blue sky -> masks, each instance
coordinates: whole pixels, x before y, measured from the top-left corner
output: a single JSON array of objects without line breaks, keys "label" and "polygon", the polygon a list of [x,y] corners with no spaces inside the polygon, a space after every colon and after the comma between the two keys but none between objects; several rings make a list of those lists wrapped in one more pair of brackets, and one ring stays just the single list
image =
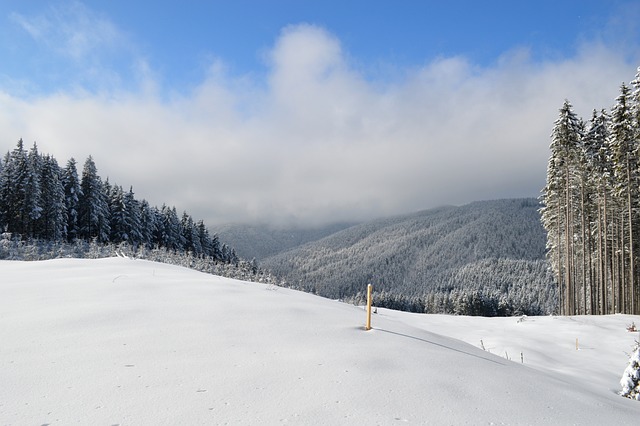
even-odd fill
[{"label": "blue sky", "polygon": [[[551,60],[574,54],[583,41],[604,41],[614,46],[640,37],[639,11],[637,5],[623,1],[548,1],[526,2],[500,1],[389,1],[369,0],[320,2],[295,0],[257,1],[157,1],[152,3],[115,0],[104,2],[56,2],[7,0],[0,7],[2,23],[2,57],[9,58],[0,69],[5,78],[28,81],[33,91],[54,91],[71,86],[80,78],[88,89],[99,89],[104,82],[86,75],[87,64],[100,65],[123,76],[122,86],[132,90],[133,64],[137,58],[144,58],[166,90],[181,90],[200,83],[212,59],[222,60],[234,75],[268,73],[268,64],[264,54],[287,25],[307,23],[322,27],[338,38],[353,65],[372,79],[390,80],[407,68],[418,67],[436,58],[462,55],[476,65],[491,66],[505,53],[515,48],[526,48],[535,60]],[[73,32],[96,31],[83,57],[74,57],[57,50],[65,48]],[[34,26],[41,25],[42,39],[35,38],[26,28],[26,22]],[[91,27],[96,21],[106,24],[101,28]],[[618,21],[627,20],[620,28]],[[631,8],[631,16],[625,16]]]},{"label": "blue sky", "polygon": [[174,1],[136,2],[115,0],[102,2],[4,0],[0,5],[0,148],[11,149],[20,136],[64,163],[72,155],[82,164],[87,155],[93,155],[101,174],[122,185],[133,185],[138,196],[157,204],[168,202],[212,223],[265,220],[283,223],[310,223],[367,218],[489,198],[537,195],[544,182],[550,129],[563,99],[570,98],[579,114],[588,117],[591,108],[609,108],[622,81],[631,81],[640,62],[640,3],[627,1],[468,1]]}]

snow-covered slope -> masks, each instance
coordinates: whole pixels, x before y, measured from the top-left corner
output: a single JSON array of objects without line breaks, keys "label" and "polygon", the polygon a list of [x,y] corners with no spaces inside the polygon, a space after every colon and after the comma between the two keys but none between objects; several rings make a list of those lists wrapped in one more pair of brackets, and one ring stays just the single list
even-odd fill
[{"label": "snow-covered slope", "polygon": [[[614,339],[621,347],[609,349],[596,357],[584,356],[584,375],[568,375],[561,356],[544,357],[549,340],[565,340],[575,333],[564,319],[531,318],[519,325],[514,318],[492,320],[507,322],[482,335],[487,346],[499,341],[530,336],[537,354],[524,349],[525,363],[515,362],[467,343],[429,331],[455,330],[457,321],[465,321],[460,328],[487,328],[483,319],[411,315],[382,311],[373,318],[374,331],[363,331],[363,309],[291,290],[224,279],[176,267],[137,260],[116,258],[97,260],[58,260],[32,263],[0,261],[0,425],[85,424],[124,425],[231,424],[453,424],[638,424],[640,403],[617,396],[611,380],[620,377],[627,363],[623,351],[631,349],[634,335]],[[601,341],[633,317],[592,318],[584,326],[594,340],[586,340],[581,355],[598,350]],[[566,360],[575,364],[575,346]],[[535,330],[527,334],[520,325]],[[616,361],[606,358],[615,353]]]}]

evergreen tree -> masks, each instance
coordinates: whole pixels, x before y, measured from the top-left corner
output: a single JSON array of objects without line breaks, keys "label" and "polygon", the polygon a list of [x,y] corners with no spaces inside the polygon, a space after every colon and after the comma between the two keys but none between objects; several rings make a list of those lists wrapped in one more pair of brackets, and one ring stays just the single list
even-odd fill
[{"label": "evergreen tree", "polygon": [[562,313],[575,312],[576,303],[575,262],[573,257],[575,252],[574,235],[576,224],[575,210],[578,205],[575,195],[576,181],[575,171],[582,137],[581,133],[582,127],[578,118],[573,111],[570,102],[565,100],[552,132],[551,153],[547,173],[547,184],[543,190],[543,200],[544,206],[541,210],[543,224],[549,235],[548,241],[549,253],[552,266],[561,289],[562,305]]},{"label": "evergreen tree", "polygon": [[156,207],[151,207],[147,201],[143,199],[140,203],[140,243],[149,248],[153,247],[158,225],[157,218],[159,214]]},{"label": "evergreen tree", "polygon": [[9,199],[11,193],[12,187],[10,178],[11,174],[10,170],[11,164],[10,153],[7,153],[0,163],[0,234],[7,231],[10,212]]},{"label": "evergreen tree", "polygon": [[588,131],[574,131],[580,148],[575,156],[565,156],[569,151],[561,149],[563,142],[572,138],[566,136],[572,133],[567,126],[557,120],[552,137],[552,153],[549,163],[547,181],[543,194],[542,221],[548,233],[547,244],[552,265],[561,289],[563,313],[571,314],[590,313],[640,313],[640,278],[637,265],[639,256],[638,237],[640,229],[640,67],[631,85],[633,90],[623,83],[610,114],[605,111],[593,114]]},{"label": "evergreen tree", "polygon": [[82,196],[82,192],[75,159],[71,158],[68,162],[63,172],[62,180],[64,189],[65,201],[65,206],[67,214],[67,237],[70,242],[79,237],[79,229],[78,225],[79,215],[79,203]]},{"label": "evergreen tree", "polygon": [[637,252],[635,248],[634,229],[636,220],[640,189],[640,173],[638,169],[639,164],[637,156],[638,150],[630,102],[630,90],[624,83],[611,114],[610,141],[613,156],[615,183],[614,192],[617,197],[617,203],[621,208],[619,220],[620,239],[619,278],[614,297],[617,312],[635,312],[635,259]]},{"label": "evergreen tree", "polygon": [[165,243],[165,236],[164,217],[163,211],[167,207],[163,205],[162,210],[155,207],[151,208],[153,216],[153,236],[152,243],[153,247],[161,247],[159,246],[167,247]]},{"label": "evergreen tree", "polygon": [[42,158],[40,181],[42,208],[42,213],[38,223],[37,237],[43,239],[51,241],[59,241],[66,238],[67,234],[67,212],[65,202],[65,198],[64,187],[61,178],[61,171],[57,161],[52,157],[47,155]]},{"label": "evergreen tree", "polygon": [[202,253],[206,256],[213,257],[214,255],[211,238],[204,222],[201,219],[196,225],[197,233],[201,248],[202,248]]},{"label": "evergreen tree", "polygon": [[181,223],[181,227],[182,235],[184,243],[184,249],[191,252],[195,255],[198,256],[202,254],[202,247],[200,238],[198,230],[191,216],[184,212],[182,218]]},{"label": "evergreen tree", "polygon": [[16,147],[11,153],[5,168],[7,176],[5,184],[3,197],[5,201],[5,209],[4,213],[8,228],[14,233],[25,234],[25,218],[26,204],[25,197],[27,182],[28,167],[27,162],[27,156],[24,150],[22,139],[20,139]]},{"label": "evergreen tree", "polygon": [[2,195],[3,203],[2,212],[6,226],[10,232],[26,236],[28,223],[27,204],[27,192],[29,184],[30,174],[29,165],[26,152],[24,148],[22,139],[20,139],[17,144],[16,148],[9,153],[6,158],[3,170]]},{"label": "evergreen tree", "polygon": [[126,223],[126,208],[124,202],[124,196],[122,187],[115,185],[113,186],[105,185],[105,191],[108,191],[108,201],[110,217],[110,242],[118,243],[129,240],[127,231],[128,227]]},{"label": "evergreen tree", "polygon": [[183,239],[180,222],[175,207],[169,208],[163,204],[162,211],[163,219],[162,221],[163,229],[162,245],[173,251],[183,250],[185,245]]},{"label": "evergreen tree", "polygon": [[86,161],[83,168],[81,183],[81,195],[79,205],[79,213],[78,217],[79,233],[80,237],[87,239],[92,239],[96,238],[99,242],[108,242],[110,233],[108,203],[101,179],[97,172],[95,164],[91,156],[89,156]]},{"label": "evergreen tree", "polygon": [[640,400],[640,343],[636,342],[635,346],[629,360],[629,364],[626,368],[620,381],[622,388],[621,395],[631,399]]},{"label": "evergreen tree", "polygon": [[130,187],[129,191],[124,194],[123,202],[125,209],[125,224],[128,237],[128,242],[132,244],[135,247],[144,242],[142,226],[142,213],[140,204],[136,199],[132,187]]},{"label": "evergreen tree", "polygon": [[42,214],[42,197],[40,183],[40,179],[42,164],[41,158],[38,152],[37,145],[35,141],[27,157],[27,169],[24,196],[24,225],[25,234],[29,237],[35,237],[37,222],[40,218]]},{"label": "evergreen tree", "polygon": [[592,312],[600,314],[606,314],[611,313],[608,303],[608,290],[611,286],[611,238],[610,227],[612,212],[613,167],[611,149],[609,143],[609,117],[607,111],[603,109],[598,113],[595,109],[590,122],[590,126],[585,136],[584,143],[589,163],[590,179],[594,194],[594,201],[596,208],[596,216],[592,219],[595,242],[592,248],[593,256],[595,288],[592,289],[593,302],[594,306]]},{"label": "evergreen tree", "polygon": [[211,239],[211,256],[215,259],[219,261],[223,260],[222,251],[220,242],[219,238],[217,234],[214,234],[212,238]]}]

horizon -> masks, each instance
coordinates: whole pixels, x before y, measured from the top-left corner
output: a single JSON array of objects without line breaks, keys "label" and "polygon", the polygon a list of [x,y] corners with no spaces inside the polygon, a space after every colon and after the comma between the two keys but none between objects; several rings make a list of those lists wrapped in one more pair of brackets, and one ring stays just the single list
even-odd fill
[{"label": "horizon", "polygon": [[119,185],[132,186],[137,197],[155,205],[173,205],[212,227],[237,222],[293,226],[366,220],[494,199],[538,197],[545,181],[550,131],[565,98],[571,101],[577,114],[587,120],[592,109],[610,108],[622,83],[633,79],[640,61],[640,3],[627,1],[547,2],[519,5],[499,1],[486,5],[455,0],[444,5],[410,1],[399,6],[385,1],[311,4],[284,0],[266,5],[260,2],[193,2],[184,7],[165,2],[150,6],[125,2],[59,1],[31,4],[10,0],[0,5],[0,51],[6,59],[0,66],[0,150],[11,151],[20,138],[63,163],[73,156],[80,167],[91,154],[102,178]]}]

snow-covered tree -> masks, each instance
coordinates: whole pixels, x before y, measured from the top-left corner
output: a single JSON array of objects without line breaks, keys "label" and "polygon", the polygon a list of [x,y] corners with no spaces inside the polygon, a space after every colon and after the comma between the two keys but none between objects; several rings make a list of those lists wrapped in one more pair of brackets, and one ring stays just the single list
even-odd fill
[{"label": "snow-covered tree", "polygon": [[552,134],[551,151],[547,172],[547,184],[543,190],[542,200],[544,205],[541,211],[543,224],[549,235],[548,242],[550,260],[561,289],[562,305],[562,313],[574,312],[576,307],[575,261],[574,257],[575,247],[574,233],[577,225],[576,211],[579,206],[575,190],[578,186],[576,176],[582,136],[582,126],[569,101],[565,100],[555,124]]},{"label": "snow-covered tree", "polygon": [[42,198],[40,182],[40,177],[42,164],[42,160],[38,152],[37,145],[35,141],[27,156],[27,169],[24,193],[23,229],[25,234],[30,237],[35,237],[37,222],[40,218],[42,214]]},{"label": "snow-covered tree", "polygon": [[631,399],[640,400],[640,343],[636,342],[635,346],[629,360],[629,364],[626,368],[620,381],[622,388],[620,395]]},{"label": "snow-covered tree", "polygon": [[27,236],[29,225],[30,213],[38,213],[29,211],[29,205],[27,193],[31,185],[35,179],[32,175],[32,169],[29,164],[27,153],[24,149],[23,141],[20,139],[15,147],[6,157],[2,175],[2,212],[6,226],[11,232],[23,236]]},{"label": "snow-covered tree", "polygon": [[620,253],[620,278],[614,296],[616,312],[635,312],[635,285],[636,277],[635,258],[637,254],[634,232],[637,214],[637,206],[640,201],[640,175],[638,157],[638,145],[635,132],[630,97],[630,89],[623,83],[611,114],[610,129],[610,142],[614,164],[615,183],[614,190],[621,208],[620,226],[621,236],[619,248]]},{"label": "snow-covered tree", "polygon": [[108,202],[101,179],[97,172],[95,164],[91,156],[89,156],[84,164],[81,182],[81,190],[82,192],[79,204],[79,216],[78,220],[80,237],[90,240],[96,238],[101,242],[109,241],[110,232]]},{"label": "snow-covered tree", "polygon": [[10,153],[7,153],[6,155],[0,163],[0,232],[3,232],[8,227],[10,211],[9,200],[12,188],[10,177],[11,173],[10,174],[11,160]]},{"label": "snow-covered tree", "polygon": [[65,204],[67,215],[67,237],[69,241],[75,240],[79,235],[78,223],[79,211],[79,203],[82,196],[82,192],[75,159],[71,157],[63,171],[62,179],[65,197]]},{"label": "snow-covered tree", "polygon": [[124,202],[124,194],[121,186],[116,185],[110,186],[107,189],[108,191],[108,201],[110,217],[110,241],[116,243],[116,244],[125,241],[129,241],[128,232],[128,227],[126,223],[126,208]]},{"label": "snow-covered tree", "polygon": [[584,139],[585,150],[589,163],[590,183],[595,194],[592,194],[596,209],[596,214],[592,228],[594,234],[595,242],[592,248],[592,264],[595,265],[593,273],[595,284],[591,294],[595,297],[593,313],[605,314],[610,313],[608,291],[612,275],[610,257],[611,238],[610,233],[611,219],[613,215],[612,191],[613,185],[613,166],[609,134],[609,116],[606,110],[602,109],[599,113],[594,109],[589,128]]},{"label": "snow-covered tree", "polygon": [[175,207],[170,208],[163,205],[162,210],[163,219],[162,224],[163,230],[162,243],[160,244],[172,250],[183,250],[185,245],[181,230],[181,224]]},{"label": "snow-covered tree", "polygon": [[65,198],[64,187],[61,178],[61,171],[56,159],[46,154],[42,159],[40,182],[42,209],[42,213],[38,223],[37,237],[46,240],[60,241],[61,239],[66,238],[67,232],[67,212],[65,202]]},{"label": "snow-covered tree", "polygon": [[124,194],[124,201],[126,216],[126,224],[128,228],[129,241],[135,248],[143,241],[143,237],[141,229],[142,228],[141,209],[140,202],[136,199],[132,187],[130,187],[129,191]]},{"label": "snow-covered tree", "polygon": [[543,191],[542,220],[548,234],[547,246],[550,260],[561,290],[563,313],[571,314],[592,313],[640,313],[640,276],[638,272],[640,220],[640,68],[631,84],[632,89],[623,83],[611,112],[594,113],[587,130],[576,131],[579,150],[573,150],[577,155],[567,156],[566,144],[569,126],[562,124],[570,121],[559,119],[554,127],[546,186]]},{"label": "snow-covered tree", "polygon": [[157,228],[157,208],[151,207],[147,201],[143,199],[139,204],[140,208],[140,225],[139,229],[140,235],[140,243],[149,248],[153,248],[154,238]]}]

